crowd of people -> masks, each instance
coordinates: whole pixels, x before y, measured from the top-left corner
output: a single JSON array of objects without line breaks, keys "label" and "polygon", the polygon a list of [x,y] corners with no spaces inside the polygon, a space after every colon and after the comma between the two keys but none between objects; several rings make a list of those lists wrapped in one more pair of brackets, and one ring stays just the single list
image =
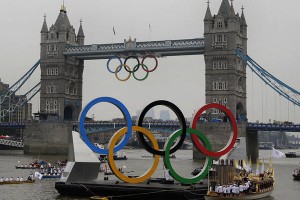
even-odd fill
[{"label": "crowd of people", "polygon": [[[217,184],[215,187],[215,191],[218,195],[229,196],[238,196],[242,194],[244,195],[245,194],[249,193],[251,186],[251,182],[248,180],[247,182],[238,184],[233,184],[227,185]],[[209,189],[212,191],[212,188]]]}]

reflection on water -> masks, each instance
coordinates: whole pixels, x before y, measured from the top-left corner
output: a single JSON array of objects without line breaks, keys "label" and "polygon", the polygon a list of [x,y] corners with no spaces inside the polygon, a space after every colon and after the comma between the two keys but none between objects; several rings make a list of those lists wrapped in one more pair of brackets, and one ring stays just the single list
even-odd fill
[{"label": "reflection on water", "polygon": [[[81,200],[90,198],[72,197],[63,197],[58,194],[54,187],[55,182],[56,180],[38,180],[33,184],[7,185],[0,185],[0,199],[22,199],[27,200],[37,199],[46,200],[50,199],[67,200],[75,199]],[[297,158],[283,158],[279,159],[273,159],[273,164],[276,170],[275,179],[275,189],[271,197],[264,198],[264,200],[288,200],[299,199],[300,181],[294,181],[292,175],[294,168],[298,167],[299,159]],[[27,177],[32,170],[15,169],[15,165],[19,163],[27,164],[37,159],[38,156],[18,155],[0,155],[0,177]],[[148,170],[149,166],[152,165],[152,158],[142,158],[142,154],[147,154],[145,150],[129,150],[124,150],[129,160],[121,161],[116,161],[117,167],[122,167],[126,166],[125,170],[127,175],[141,175]],[[176,158],[171,161],[172,165],[181,176],[188,177],[192,177],[191,172],[196,168],[202,165],[204,163],[192,161],[192,150],[181,150],[176,152]],[[49,161],[53,163],[59,160],[65,159],[64,157],[40,156],[40,160]],[[159,165],[154,176],[152,177],[163,177],[163,160],[160,159]],[[271,154],[271,150],[260,150],[260,157],[265,158],[265,162],[267,163]],[[102,172],[99,175],[99,179],[103,178]],[[112,175],[109,179],[113,179]]]}]

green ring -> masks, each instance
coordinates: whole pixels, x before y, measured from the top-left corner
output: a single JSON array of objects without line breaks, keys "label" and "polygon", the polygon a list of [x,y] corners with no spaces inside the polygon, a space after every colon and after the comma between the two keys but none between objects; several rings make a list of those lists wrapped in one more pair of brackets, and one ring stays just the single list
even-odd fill
[{"label": "green ring", "polygon": [[147,66],[144,64],[138,64],[133,68],[132,72],[133,76],[136,80],[141,81],[145,80],[148,76],[149,72],[147,70],[145,77],[140,79],[135,76],[135,72],[138,70],[135,70],[137,68],[138,69],[140,65],[141,66],[144,67],[148,70]]},{"label": "green ring", "polygon": [[[208,172],[212,165],[213,159],[211,156],[206,156],[205,164],[202,168],[206,170],[201,170],[201,172],[197,175],[191,178],[185,178],[176,173],[171,164],[170,159],[170,152],[171,146],[176,138],[182,134],[182,130],[180,129],[171,134],[165,144],[164,148],[165,152],[164,161],[165,168],[170,170],[170,175],[176,180],[182,183],[187,184],[192,184],[198,182],[204,178],[205,178],[208,173]],[[192,134],[196,134],[204,144],[205,148],[206,148],[211,151],[211,145],[206,136],[202,134],[199,130],[191,129],[193,128],[188,128],[186,133]]]}]

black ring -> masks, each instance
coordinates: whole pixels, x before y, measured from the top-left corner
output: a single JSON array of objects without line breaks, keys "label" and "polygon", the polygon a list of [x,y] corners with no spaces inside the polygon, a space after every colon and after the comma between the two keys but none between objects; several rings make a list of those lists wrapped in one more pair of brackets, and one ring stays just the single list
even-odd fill
[{"label": "black ring", "polygon": [[139,57],[134,56],[130,56],[126,58],[124,62],[124,65],[126,65],[127,60],[131,58],[132,58],[136,59],[138,63],[138,66],[135,70],[135,68],[131,71],[125,68],[126,71],[130,73],[134,73],[135,72],[139,69],[140,63],[139,59],[137,58]]},{"label": "black ring", "polygon": [[[186,135],[186,123],[185,118],[180,109],[174,104],[168,101],[164,100],[157,100],[159,101],[155,101],[146,106],[141,113],[138,120],[138,126],[142,127],[143,123],[143,120],[147,112],[153,107],[159,105],[163,105],[171,109],[176,115],[178,119],[181,126],[182,132],[182,134],[180,140],[175,143],[170,150],[170,154],[171,154],[177,151],[182,145],[185,139]],[[143,134],[137,131],[136,133],[140,143],[144,146],[145,150],[153,154],[163,156],[165,155],[165,151],[160,150],[156,150],[147,143],[145,139]]]}]

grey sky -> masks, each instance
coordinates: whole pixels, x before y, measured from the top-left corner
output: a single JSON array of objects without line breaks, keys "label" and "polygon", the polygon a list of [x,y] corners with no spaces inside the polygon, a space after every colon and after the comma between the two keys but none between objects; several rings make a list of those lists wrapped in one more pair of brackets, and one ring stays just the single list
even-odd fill
[{"label": "grey sky", "polygon": [[[150,40],[187,39],[203,37],[203,20],[207,5],[205,0],[74,0],[64,0],[70,22],[75,28],[77,33],[80,19],[82,18],[86,44],[112,43],[113,27],[115,27],[116,35],[113,39],[116,42],[122,42],[130,36],[138,41],[149,41],[149,24],[151,24]],[[159,58],[159,68],[151,74],[145,82],[139,82],[132,79],[126,82],[120,82],[106,70],[106,60],[86,61],[84,72],[83,101],[84,105],[96,97],[103,96],[112,96],[122,101],[133,115],[153,100],[166,99],[176,104],[183,112],[186,117],[190,117],[195,110],[204,105],[205,101],[205,85],[204,56],[187,56]],[[298,11],[300,4],[299,0],[280,1],[276,0],[235,0],[233,4],[236,12],[240,12],[243,4],[248,28],[248,54],[267,70],[284,82],[300,91],[299,64],[298,52],[300,44],[300,15]],[[39,59],[40,41],[40,32],[43,21],[43,16],[46,12],[48,28],[54,23],[58,15],[62,0],[15,0],[7,1],[1,0],[0,19],[1,24],[0,39],[1,80],[12,85]],[[288,103],[265,86],[254,75],[252,83],[252,73],[248,71],[247,91],[248,95],[248,117],[250,121],[268,119],[299,121],[300,117],[299,109],[290,104],[287,110]],[[106,118],[117,117],[116,109],[111,106],[99,105],[89,113],[95,113],[96,118]],[[212,13],[216,15],[222,0],[212,0],[210,5]],[[40,78],[39,70],[29,81],[31,86],[38,82]],[[34,112],[38,111],[39,96],[34,98]],[[21,90],[22,94],[31,87],[27,85]],[[269,96],[262,97],[262,90]],[[159,116],[158,111],[155,116]],[[275,109],[275,100],[277,109]]]}]

